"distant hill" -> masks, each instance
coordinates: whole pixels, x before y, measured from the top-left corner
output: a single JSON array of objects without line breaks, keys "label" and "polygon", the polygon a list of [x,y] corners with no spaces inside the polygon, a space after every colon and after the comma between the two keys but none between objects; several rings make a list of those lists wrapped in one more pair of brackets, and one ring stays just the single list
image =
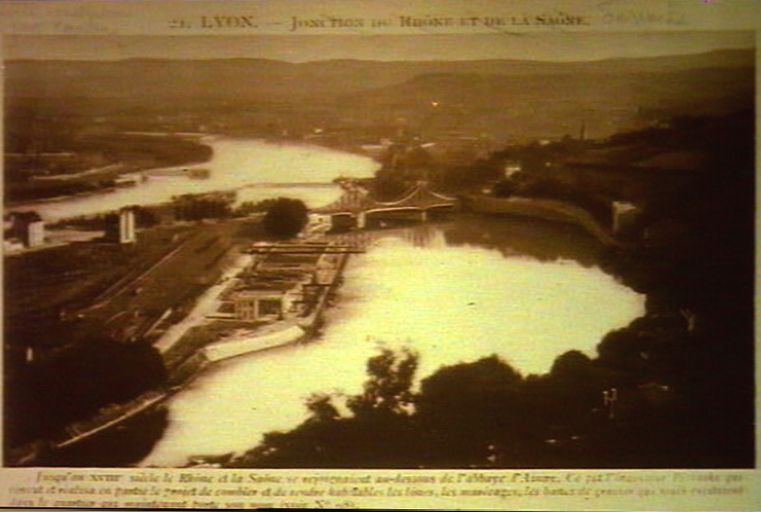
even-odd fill
[{"label": "distant hill", "polygon": [[53,61],[13,60],[6,62],[6,94],[10,96],[84,97],[122,97],[156,95],[164,97],[213,96],[241,94],[245,97],[256,98],[263,94],[281,97],[288,95],[340,94],[391,85],[409,80],[418,75],[443,74],[488,74],[514,76],[525,76],[551,74],[631,73],[675,71],[709,67],[725,69],[752,67],[754,63],[754,52],[750,50],[725,50],[696,55],[635,59],[619,59],[574,63],[503,60],[459,61],[403,61],[395,62],[332,60],[297,64],[263,59],[182,60],[132,59],[117,61]]},{"label": "distant hill", "polygon": [[695,115],[725,113],[752,105],[754,90],[754,70],[750,68],[711,68],[656,72],[638,72],[552,73],[528,75],[464,74],[436,74],[420,75],[404,83],[355,94],[344,99],[348,110],[379,112],[383,111],[406,117],[413,125],[422,127],[423,131],[462,131],[470,133],[484,132],[501,136],[551,136],[577,135],[583,123],[588,135],[598,137],[668,119],[676,115]]},{"label": "distant hill", "polygon": [[[679,111],[723,109],[752,100],[755,52],[751,50],[723,50],[694,55],[584,62],[546,62],[513,60],[447,61],[405,61],[393,62],[342,60],[321,61],[297,64],[263,59],[183,60],[133,59],[118,61],[54,61],[12,60],[5,63],[5,92],[11,107],[16,99],[41,99],[56,103],[63,99],[112,101],[112,107],[165,108],[194,108],[209,102],[246,106],[288,105],[288,109],[312,108],[316,105],[329,110],[334,118],[368,123],[402,117],[435,129],[466,122],[468,130],[477,129],[500,136],[511,134],[517,122],[524,133],[544,132],[552,125],[555,133],[576,132],[581,122],[586,122],[593,133],[608,133],[634,118],[655,117],[675,109]],[[440,102],[439,112],[431,112],[431,100]]]}]

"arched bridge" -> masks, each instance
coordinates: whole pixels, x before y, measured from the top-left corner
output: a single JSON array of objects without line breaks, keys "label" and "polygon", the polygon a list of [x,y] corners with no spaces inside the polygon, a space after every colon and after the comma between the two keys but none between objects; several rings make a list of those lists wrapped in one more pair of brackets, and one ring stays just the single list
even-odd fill
[{"label": "arched bridge", "polygon": [[346,185],[344,194],[338,199],[332,203],[320,208],[313,209],[311,212],[331,216],[334,226],[346,225],[348,227],[364,228],[373,221],[381,221],[409,219],[411,214],[418,220],[427,221],[429,213],[453,210],[457,204],[457,199],[432,191],[426,182],[421,181],[411,188],[399,200],[386,202],[373,200],[364,189],[351,185]]}]

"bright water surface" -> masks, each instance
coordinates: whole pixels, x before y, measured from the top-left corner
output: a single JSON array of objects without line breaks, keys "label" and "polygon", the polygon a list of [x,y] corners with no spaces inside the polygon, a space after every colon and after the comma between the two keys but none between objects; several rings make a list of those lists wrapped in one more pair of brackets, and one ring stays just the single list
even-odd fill
[{"label": "bright water surface", "polygon": [[213,154],[210,161],[200,164],[178,167],[183,169],[202,168],[212,171],[209,179],[190,179],[186,177],[152,177],[134,187],[120,188],[113,191],[55,200],[33,202],[12,208],[16,210],[35,210],[47,221],[115,210],[128,205],[150,205],[169,201],[176,195],[224,190],[239,189],[237,202],[256,201],[270,197],[286,196],[303,200],[311,207],[327,204],[340,196],[340,187],[331,183],[335,177],[370,177],[380,165],[366,157],[315,146],[270,143],[266,141],[209,136],[200,140],[212,148]]},{"label": "bright water surface", "polygon": [[556,356],[574,348],[593,356],[596,345],[607,331],[624,326],[644,312],[644,298],[594,266],[597,248],[585,235],[556,226],[512,219],[484,219],[464,217],[444,225],[426,225],[377,233],[368,253],[351,257],[337,306],[329,310],[324,334],[312,344],[282,348],[237,358],[214,367],[169,402],[169,427],[142,465],[173,466],[185,464],[190,456],[241,452],[258,444],[265,432],[293,429],[307,417],[305,399],[317,392],[359,393],[366,377],[365,365],[381,346],[411,348],[419,353],[418,381],[441,367],[497,354],[524,374],[547,372]]},{"label": "bright water surface", "polygon": [[[596,267],[600,251],[595,241],[571,228],[527,220],[459,216],[454,222],[364,234],[374,238],[367,253],[351,257],[336,307],[328,310],[324,335],[310,344],[286,347],[230,360],[210,369],[169,402],[169,426],[142,465],[183,466],[191,456],[241,452],[258,444],[266,431],[293,429],[306,418],[305,399],[315,392],[357,393],[362,389],[367,359],[378,353],[379,345],[411,348],[419,353],[418,381],[441,367],[497,354],[524,374],[546,372],[559,354],[575,348],[593,356],[595,347],[606,332],[624,326],[644,312],[644,298]],[[310,206],[325,205],[339,196],[341,190],[330,182],[338,176],[370,177],[379,165],[368,158],[317,147],[215,137],[204,139],[213,149],[212,161],[194,166],[211,169],[211,179],[154,178],[131,189],[27,205],[48,220],[97,213],[132,204],[149,204],[167,201],[177,194],[239,189],[238,201],[284,196],[300,198]]]}]

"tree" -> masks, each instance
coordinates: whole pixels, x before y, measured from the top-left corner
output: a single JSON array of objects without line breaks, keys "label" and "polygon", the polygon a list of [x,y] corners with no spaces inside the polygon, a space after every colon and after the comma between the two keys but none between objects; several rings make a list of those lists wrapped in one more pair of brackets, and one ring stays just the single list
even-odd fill
[{"label": "tree", "polygon": [[307,212],[307,208],[303,201],[295,199],[285,198],[278,198],[268,208],[263,219],[263,225],[266,232],[272,236],[279,238],[287,238],[292,237],[299,233],[305,226],[308,219]]},{"label": "tree", "polygon": [[384,168],[377,171],[373,183],[373,195],[376,199],[384,201],[399,199],[409,188],[410,184],[405,181],[402,177],[397,175],[393,170]]},{"label": "tree", "polygon": [[160,220],[158,216],[155,211],[149,208],[137,205],[132,206],[135,216],[135,220],[138,227],[152,227],[158,224]]},{"label": "tree", "polygon": [[305,404],[312,415],[295,429],[288,432],[273,432],[265,434],[262,444],[229,462],[229,467],[373,467],[412,467],[419,458],[418,450],[421,446],[419,431],[411,421],[413,397],[411,389],[417,365],[417,355],[407,350],[397,353],[385,348],[380,354],[369,359],[367,366],[368,379],[361,394],[349,397],[346,403],[352,416],[341,416],[333,401],[340,399],[340,395],[313,394]]},{"label": "tree", "polygon": [[442,368],[422,381],[420,394],[416,396],[416,418],[432,444],[431,455],[433,465],[466,466],[470,464],[484,464],[489,454],[489,446],[512,445],[519,434],[520,426],[531,419],[526,417],[521,393],[523,380],[520,374],[495,355],[470,363],[462,363]]},{"label": "tree", "polygon": [[103,406],[126,402],[149,390],[162,386],[166,383],[167,375],[161,355],[155,348],[145,343],[121,343],[104,337],[66,347],[47,357],[24,367],[19,379],[23,386],[25,399],[32,405],[20,404],[14,410],[14,419],[12,427],[14,438],[22,442],[29,438],[53,435],[68,423],[92,416]]},{"label": "tree", "polygon": [[365,384],[363,393],[350,399],[347,405],[357,417],[376,414],[404,414],[412,403],[412,396],[411,388],[418,363],[418,356],[408,350],[403,350],[398,355],[389,349],[383,349],[380,354],[369,359],[367,366],[369,378]]}]

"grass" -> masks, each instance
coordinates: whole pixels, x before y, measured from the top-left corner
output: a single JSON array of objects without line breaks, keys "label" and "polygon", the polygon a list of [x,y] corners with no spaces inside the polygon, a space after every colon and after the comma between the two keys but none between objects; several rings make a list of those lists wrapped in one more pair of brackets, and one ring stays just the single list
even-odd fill
[{"label": "grass", "polygon": [[[256,237],[260,230],[244,221],[226,221],[170,227],[163,226],[141,231],[134,246],[99,243],[76,244],[5,259],[5,302],[6,342],[13,346],[32,345],[51,348],[84,341],[95,336],[111,335],[118,338],[130,329],[141,329],[152,324],[169,308],[187,310],[201,293],[221,276],[222,269],[238,254],[237,248]],[[59,312],[65,309],[71,313],[67,319],[61,319]]]}]

